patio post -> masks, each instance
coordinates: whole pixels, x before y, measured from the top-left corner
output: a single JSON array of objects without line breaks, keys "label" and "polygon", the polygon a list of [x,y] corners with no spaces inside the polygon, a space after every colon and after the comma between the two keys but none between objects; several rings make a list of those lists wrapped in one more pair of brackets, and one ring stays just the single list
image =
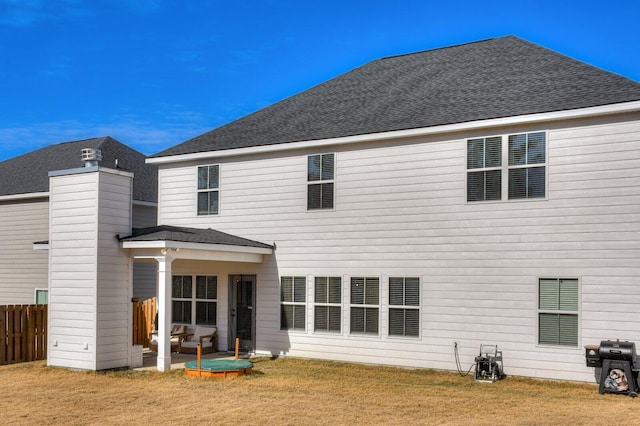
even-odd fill
[{"label": "patio post", "polygon": [[172,280],[172,259],[165,255],[156,259],[158,263],[158,340],[157,371],[168,371],[171,367],[171,349],[170,342],[171,320],[171,310],[172,306],[171,302]]}]

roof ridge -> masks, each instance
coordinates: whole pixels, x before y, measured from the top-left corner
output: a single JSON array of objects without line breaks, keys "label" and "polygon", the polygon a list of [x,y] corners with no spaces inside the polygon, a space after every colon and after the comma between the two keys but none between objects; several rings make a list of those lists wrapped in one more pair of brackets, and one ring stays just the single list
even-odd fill
[{"label": "roof ridge", "polygon": [[455,48],[465,46],[503,39],[513,38],[515,40],[523,40],[518,37],[513,35],[508,35],[506,36],[494,37],[485,39],[462,43],[439,47],[400,54],[382,57],[378,60],[383,60],[392,59],[400,57],[437,51],[442,50]]}]

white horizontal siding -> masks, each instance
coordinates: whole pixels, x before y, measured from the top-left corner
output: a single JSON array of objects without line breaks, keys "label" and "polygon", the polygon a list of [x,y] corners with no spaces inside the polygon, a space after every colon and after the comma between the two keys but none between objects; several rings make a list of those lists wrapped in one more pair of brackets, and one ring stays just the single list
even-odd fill
[{"label": "white horizontal siding", "polygon": [[98,247],[97,264],[97,290],[96,369],[102,369],[129,366],[129,353],[131,342],[131,298],[132,294],[130,262],[127,253],[120,249],[116,235],[125,235],[131,231],[132,221],[132,179],[128,176],[101,172],[98,191],[99,207],[97,242]]},{"label": "white horizontal siding", "polygon": [[32,201],[10,202],[0,203],[0,305],[21,304],[30,304],[35,303],[35,289],[48,289],[48,252],[44,250],[33,250],[33,243],[48,240],[49,204],[47,198]]},{"label": "white horizontal siding", "polygon": [[[548,197],[544,200],[509,202],[466,203],[466,138],[484,135],[475,133],[336,148],[336,190],[334,211],[306,211],[306,155],[325,151],[299,151],[280,156],[226,158],[220,161],[220,215],[196,216],[196,163],[161,168],[159,217],[162,224],[211,228],[276,245],[277,272],[266,266],[259,270],[258,350],[296,355],[412,366],[454,369],[453,341],[459,341],[463,364],[472,363],[481,343],[496,343],[504,352],[506,373],[591,381],[592,370],[584,366],[582,346],[613,338],[640,341],[640,325],[633,308],[640,300],[640,263],[640,116],[557,123],[544,127],[500,129],[491,135],[548,130]],[[421,336],[415,339],[351,336],[345,323],[341,335],[279,331],[278,275],[333,276],[421,276]],[[540,277],[580,279],[580,340],[578,349],[537,346],[537,282]],[[386,294],[382,294],[381,329],[386,330]],[[307,318],[314,317],[310,292]]]},{"label": "white horizontal siding", "polygon": [[50,179],[50,218],[49,243],[50,270],[49,345],[48,364],[85,369],[101,369],[127,366],[129,362],[130,330],[131,323],[130,302],[131,295],[129,261],[127,254],[120,249],[116,234],[128,234],[131,230],[131,177],[127,174],[103,170],[56,176]]}]

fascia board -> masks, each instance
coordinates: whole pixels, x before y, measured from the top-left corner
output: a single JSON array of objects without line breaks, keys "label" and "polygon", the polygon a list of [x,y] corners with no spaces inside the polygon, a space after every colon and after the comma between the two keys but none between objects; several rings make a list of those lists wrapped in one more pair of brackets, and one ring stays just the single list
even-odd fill
[{"label": "fascia board", "polygon": [[578,109],[525,115],[444,125],[425,128],[402,130],[336,138],[292,142],[261,146],[214,151],[203,152],[161,157],[147,158],[146,162],[152,164],[166,164],[170,163],[256,154],[262,154],[308,148],[330,147],[336,145],[359,143],[435,135],[439,134],[506,126],[590,117],[640,111],[640,101],[630,102]]}]

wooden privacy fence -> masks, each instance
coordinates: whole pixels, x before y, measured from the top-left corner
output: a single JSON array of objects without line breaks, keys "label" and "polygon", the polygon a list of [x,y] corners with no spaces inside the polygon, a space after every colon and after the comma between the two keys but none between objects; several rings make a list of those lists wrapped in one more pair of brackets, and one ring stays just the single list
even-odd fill
[{"label": "wooden privacy fence", "polygon": [[155,328],[154,323],[157,310],[157,305],[156,298],[154,297],[141,302],[136,298],[132,298],[133,308],[133,345],[141,345],[148,348],[150,339],[151,333]]},{"label": "wooden privacy fence", "polygon": [[47,305],[9,305],[0,307],[0,365],[41,360],[47,359]]}]

